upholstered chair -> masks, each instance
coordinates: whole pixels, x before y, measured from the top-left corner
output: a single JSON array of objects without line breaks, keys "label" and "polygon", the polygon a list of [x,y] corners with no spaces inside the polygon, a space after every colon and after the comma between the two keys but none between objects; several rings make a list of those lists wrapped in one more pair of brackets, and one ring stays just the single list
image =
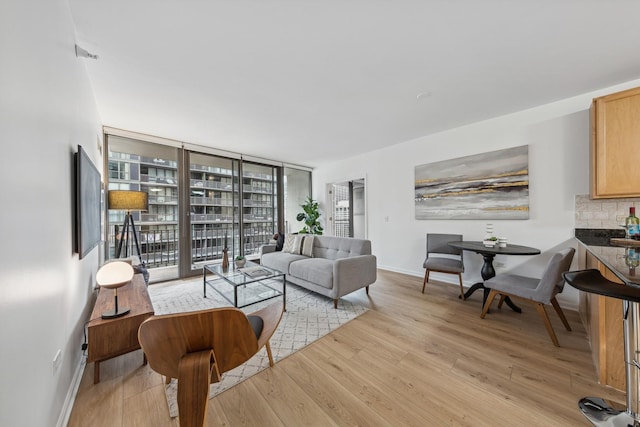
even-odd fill
[{"label": "upholstered chair", "polygon": [[447,242],[458,241],[462,241],[462,235],[456,234],[440,234],[428,233],[426,236],[426,258],[423,264],[425,271],[422,293],[424,293],[426,285],[429,279],[430,272],[435,272],[453,274],[458,276],[460,288],[460,298],[464,300],[464,291],[462,279],[462,274],[464,270],[463,250],[452,247]]},{"label": "upholstered chair", "polygon": [[540,279],[511,274],[500,274],[484,282],[485,288],[489,288],[490,292],[482,311],[481,318],[485,317],[495,297],[501,294],[499,308],[506,296],[517,297],[532,303],[542,318],[548,333],[554,345],[559,347],[559,343],[544,306],[551,303],[560,318],[567,331],[571,331],[570,326],[556,298],[557,293],[562,292],[565,282],[562,274],[569,270],[575,252],[575,248],[567,248],[554,254],[549,261]]}]

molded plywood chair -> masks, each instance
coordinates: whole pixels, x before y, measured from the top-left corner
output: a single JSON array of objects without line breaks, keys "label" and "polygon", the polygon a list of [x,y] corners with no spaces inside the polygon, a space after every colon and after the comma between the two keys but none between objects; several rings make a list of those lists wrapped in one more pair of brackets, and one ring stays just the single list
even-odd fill
[{"label": "molded plywood chair", "polygon": [[498,275],[484,282],[485,288],[490,288],[490,292],[482,311],[481,318],[484,318],[492,302],[497,295],[501,295],[499,308],[506,296],[518,297],[529,301],[533,303],[544,322],[548,333],[555,346],[560,346],[544,306],[551,303],[567,330],[571,331],[570,325],[556,299],[556,295],[562,291],[565,283],[562,274],[569,270],[575,252],[575,248],[567,248],[553,255],[547,265],[541,279],[537,279],[528,277],[510,274],[504,274]]},{"label": "molded plywood chair", "polygon": [[462,235],[454,234],[435,234],[431,233],[426,235],[426,249],[427,255],[422,267],[426,268],[422,291],[423,294],[431,271],[458,275],[460,287],[461,298],[464,300],[464,291],[462,279],[462,274],[464,270],[463,250],[449,246],[447,242],[458,241],[462,241]]},{"label": "molded plywood chair", "polygon": [[152,369],[168,378],[178,378],[178,391],[177,398],[180,426],[199,427],[204,425],[207,409],[209,384],[220,381],[222,374],[246,362],[264,346],[268,354],[270,365],[274,365],[269,342],[282,317],[283,305],[281,301],[247,316],[241,310],[234,308],[221,308],[151,317],[141,324],[138,334],[141,346]]}]

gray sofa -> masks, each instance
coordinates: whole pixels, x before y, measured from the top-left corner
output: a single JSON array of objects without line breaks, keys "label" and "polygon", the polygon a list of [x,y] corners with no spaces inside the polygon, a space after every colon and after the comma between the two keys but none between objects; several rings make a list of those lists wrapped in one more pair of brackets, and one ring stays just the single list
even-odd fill
[{"label": "gray sofa", "polygon": [[313,236],[313,245],[311,257],[300,254],[281,251],[275,251],[276,244],[263,245],[261,253],[261,264],[286,273],[286,280],[310,290],[334,299],[334,308],[337,308],[339,298],[365,286],[367,294],[369,285],[375,282],[377,277],[377,270],[376,257],[371,254],[371,242],[367,240],[328,236]]}]

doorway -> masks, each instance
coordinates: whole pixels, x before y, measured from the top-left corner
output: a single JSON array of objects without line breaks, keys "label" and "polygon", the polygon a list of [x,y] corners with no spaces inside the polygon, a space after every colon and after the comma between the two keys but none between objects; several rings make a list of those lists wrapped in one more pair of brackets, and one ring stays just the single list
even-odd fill
[{"label": "doorway", "polygon": [[367,239],[366,196],[366,187],[364,178],[359,178],[353,180],[328,184],[327,187],[327,197],[329,209],[328,220],[328,228],[331,235],[342,237],[352,237],[362,239]]}]

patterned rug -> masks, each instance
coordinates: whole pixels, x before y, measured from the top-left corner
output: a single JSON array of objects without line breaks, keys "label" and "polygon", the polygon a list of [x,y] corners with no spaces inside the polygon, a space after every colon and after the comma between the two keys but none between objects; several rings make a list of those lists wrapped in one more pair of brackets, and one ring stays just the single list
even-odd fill
[{"label": "patterned rug", "polygon": [[[270,341],[274,363],[313,342],[351,320],[366,312],[367,308],[353,304],[343,299],[339,300],[338,309],[333,309],[333,300],[292,284],[288,283],[286,309],[281,321]],[[207,288],[207,298],[203,298],[203,283],[201,278],[169,285],[149,286],[148,290],[156,315],[199,310],[231,305],[211,288]],[[251,359],[244,364],[223,374],[221,381],[210,386],[209,399],[257,373],[269,366],[267,351],[263,348]],[[173,378],[170,384],[164,385],[170,414],[174,418],[178,415],[177,400],[177,380]],[[242,309],[247,313],[253,312],[275,301],[269,300],[262,303],[252,305]]]}]

